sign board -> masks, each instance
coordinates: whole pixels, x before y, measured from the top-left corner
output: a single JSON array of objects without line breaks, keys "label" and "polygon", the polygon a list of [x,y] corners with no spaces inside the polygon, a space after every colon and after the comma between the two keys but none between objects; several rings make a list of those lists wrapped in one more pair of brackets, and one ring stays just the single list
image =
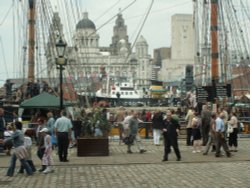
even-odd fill
[{"label": "sign board", "polygon": [[229,84],[225,85],[221,85],[211,86],[202,86],[196,87],[196,90],[197,102],[214,102],[215,97],[216,98],[220,98],[231,97],[231,85]]},{"label": "sign board", "polygon": [[226,84],[228,85],[216,85],[216,96],[221,98],[230,97],[231,97],[231,84]]},{"label": "sign board", "polygon": [[200,86],[196,88],[197,103],[198,102],[212,102],[214,100],[215,96],[215,91],[213,87],[214,86]]}]

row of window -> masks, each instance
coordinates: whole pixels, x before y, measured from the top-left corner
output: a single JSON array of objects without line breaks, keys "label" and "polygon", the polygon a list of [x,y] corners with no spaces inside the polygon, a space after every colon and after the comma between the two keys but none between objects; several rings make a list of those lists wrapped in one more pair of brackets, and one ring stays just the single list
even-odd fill
[{"label": "row of window", "polygon": [[[130,92],[120,92],[121,95],[133,95],[135,93],[132,91]],[[112,92],[112,95],[116,95],[116,92]]]}]

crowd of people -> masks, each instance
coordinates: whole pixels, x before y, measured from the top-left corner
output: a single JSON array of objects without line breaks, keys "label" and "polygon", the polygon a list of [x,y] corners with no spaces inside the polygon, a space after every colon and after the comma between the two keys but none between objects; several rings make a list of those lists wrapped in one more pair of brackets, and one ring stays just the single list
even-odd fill
[{"label": "crowd of people", "polygon": [[[203,105],[200,114],[196,109],[192,108],[188,109],[184,117],[186,124],[186,145],[193,147],[192,153],[203,153],[203,155],[207,155],[210,149],[214,152],[215,157],[220,157],[224,155],[231,157],[233,152],[238,152],[238,132],[240,128],[236,113],[234,112],[229,112],[226,107],[213,110],[211,106],[207,105]],[[131,149],[131,145],[133,145],[134,141],[141,140],[138,136],[138,126],[134,126],[134,119],[137,119],[137,122],[145,122],[149,121],[152,123],[153,141],[154,145],[159,146],[162,142],[164,146],[164,152],[163,161],[168,161],[168,156],[171,151],[170,147],[173,147],[178,161],[182,160],[178,144],[178,136],[180,133],[180,118],[174,110],[169,110],[165,113],[158,110],[151,112],[142,111],[139,116],[137,112],[126,112],[123,108],[123,114],[120,109],[117,113],[117,119],[119,126],[123,126],[123,130],[121,130],[127,134],[122,135],[128,147],[128,153],[132,153]],[[222,146],[224,152],[220,151]]]},{"label": "crowd of people", "polygon": [[[35,138],[37,150],[37,155],[41,162],[41,168],[37,170],[32,160],[31,152],[32,144],[32,140],[29,133],[22,128],[22,124],[17,117],[12,123],[6,124],[4,117],[4,110],[0,108],[0,139],[4,139],[7,154],[11,156],[10,161],[10,165],[7,171],[7,176],[13,176],[15,171],[16,161],[19,158],[21,165],[18,173],[24,173],[24,169],[28,175],[32,175],[36,170],[45,174],[54,172],[54,160],[52,156],[53,149],[57,148],[58,160],[61,162],[69,162],[68,155],[68,149],[77,145],[77,138],[81,136],[92,134],[94,136],[104,136],[101,128],[100,118],[93,129],[89,124],[95,114],[95,110],[89,110],[83,109],[70,114],[65,111],[61,111],[60,117],[55,118],[53,112],[48,112],[46,117],[38,116],[30,121],[37,124]],[[192,146],[192,153],[202,153],[206,156],[210,150],[214,153],[215,157],[220,157],[224,155],[231,157],[233,152],[238,152],[238,141],[237,136],[239,128],[236,114],[233,112],[228,112],[226,108],[221,108],[213,111],[208,105],[203,105],[201,113],[198,113],[194,108],[190,108],[185,115],[186,129],[186,146]],[[178,138],[180,134],[181,127],[180,122],[180,118],[174,109],[168,109],[165,113],[159,110],[151,111],[142,110],[141,112],[133,110],[127,110],[121,106],[115,113],[113,117],[113,122],[119,129],[120,141],[127,145],[127,153],[132,155],[135,151],[134,146],[136,145],[139,153],[143,154],[147,151],[140,136],[139,130],[140,128],[139,124],[143,122],[150,122],[152,126],[153,145],[157,146],[164,145],[162,161],[168,161],[172,146],[175,153],[177,162],[181,160],[181,152],[178,145]],[[110,112],[106,109],[101,109],[98,117],[105,119],[105,123],[110,120]],[[221,147],[223,148],[224,152],[222,152]]]},{"label": "crowd of people", "polygon": [[[222,157],[221,146],[228,158],[232,156],[231,152],[237,152],[238,142],[238,132],[240,128],[238,120],[235,112],[228,112],[227,108],[221,108],[217,110],[212,111],[207,105],[203,105],[203,107],[200,116],[193,108],[189,109],[185,119],[187,122],[187,137],[186,142],[187,146],[193,145],[193,153],[201,152],[201,147],[204,146],[203,153],[206,156],[211,146],[214,152],[216,157]],[[228,139],[229,142],[227,142],[227,137]]]},{"label": "crowd of people", "polygon": [[[61,111],[61,116],[55,120],[52,112],[47,112],[47,118],[41,117],[36,120],[37,125],[35,135],[32,135],[27,129],[23,128],[22,122],[18,118],[13,120],[13,122],[7,123],[4,118],[4,111],[1,107],[0,112],[0,140],[3,141],[7,156],[10,155],[10,164],[7,171],[7,176],[13,176],[15,172],[16,162],[18,158],[21,164],[18,173],[24,173],[24,169],[28,176],[34,175],[32,174],[37,171],[41,172],[45,174],[49,173],[54,172],[54,166],[53,168],[54,161],[52,156],[53,144],[56,144],[58,148],[58,157],[61,162],[68,162],[67,153],[71,136],[72,123],[70,119],[66,115],[66,111]],[[31,151],[33,143],[31,136],[35,138],[35,142],[37,147],[37,155],[41,162],[41,168],[37,170],[32,160]],[[53,143],[53,137],[56,137],[56,143]]]}]

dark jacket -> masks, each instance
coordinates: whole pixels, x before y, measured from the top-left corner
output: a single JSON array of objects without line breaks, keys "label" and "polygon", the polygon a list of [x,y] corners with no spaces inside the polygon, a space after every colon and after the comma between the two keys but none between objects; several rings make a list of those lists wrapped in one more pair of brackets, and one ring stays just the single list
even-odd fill
[{"label": "dark jacket", "polygon": [[201,119],[202,127],[210,127],[211,116],[211,112],[207,110],[203,110],[201,113]]},{"label": "dark jacket", "polygon": [[154,114],[154,115],[152,119],[152,125],[153,129],[162,129],[163,128],[163,124],[164,122],[162,113],[158,113]]},{"label": "dark jacket", "polygon": [[4,132],[5,128],[5,118],[2,116],[0,116],[0,131],[3,132]]},{"label": "dark jacket", "polygon": [[163,128],[167,129],[167,132],[163,132],[164,137],[168,137],[177,138],[178,134],[177,135],[176,129],[179,129],[180,131],[180,126],[177,120],[176,120],[172,118],[171,118],[169,122],[167,119],[166,119],[163,124]]}]

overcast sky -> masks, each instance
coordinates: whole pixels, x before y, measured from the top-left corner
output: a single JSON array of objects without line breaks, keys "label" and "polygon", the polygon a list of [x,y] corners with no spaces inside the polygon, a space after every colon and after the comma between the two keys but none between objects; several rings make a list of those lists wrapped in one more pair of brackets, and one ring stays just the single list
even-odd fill
[{"label": "overcast sky", "polygon": [[[103,26],[103,24],[118,13],[119,9],[123,9],[131,3],[135,1],[131,6],[122,12],[128,32],[129,40],[133,44],[140,28],[143,20],[151,4],[152,0],[74,0],[67,1],[63,0],[50,0],[53,5],[53,9],[61,13],[63,9],[62,4],[64,2],[78,2],[81,12],[87,11],[89,14],[89,19],[93,21],[97,28],[102,27],[97,31],[100,36],[100,46],[109,46],[113,33],[113,27],[115,24],[115,18]],[[171,16],[175,14],[193,14],[193,0],[154,0],[154,3],[140,34],[147,40],[149,47],[149,52],[152,56],[153,49],[163,47],[169,47],[171,44]],[[13,52],[14,54],[13,46],[14,42],[13,41],[13,13],[15,13],[16,9],[12,8],[13,0],[1,0],[0,5],[0,61],[1,65],[0,74],[0,87],[7,78],[13,78],[16,74],[13,70],[13,66],[20,66],[13,63]],[[69,39],[72,35],[71,30],[64,29],[66,37]],[[76,23],[73,22],[69,25],[74,29]],[[29,1],[27,0],[18,0],[21,1]],[[63,20],[63,24],[67,21]],[[70,40],[66,42],[70,44]],[[43,0],[36,0],[37,2]]]}]

